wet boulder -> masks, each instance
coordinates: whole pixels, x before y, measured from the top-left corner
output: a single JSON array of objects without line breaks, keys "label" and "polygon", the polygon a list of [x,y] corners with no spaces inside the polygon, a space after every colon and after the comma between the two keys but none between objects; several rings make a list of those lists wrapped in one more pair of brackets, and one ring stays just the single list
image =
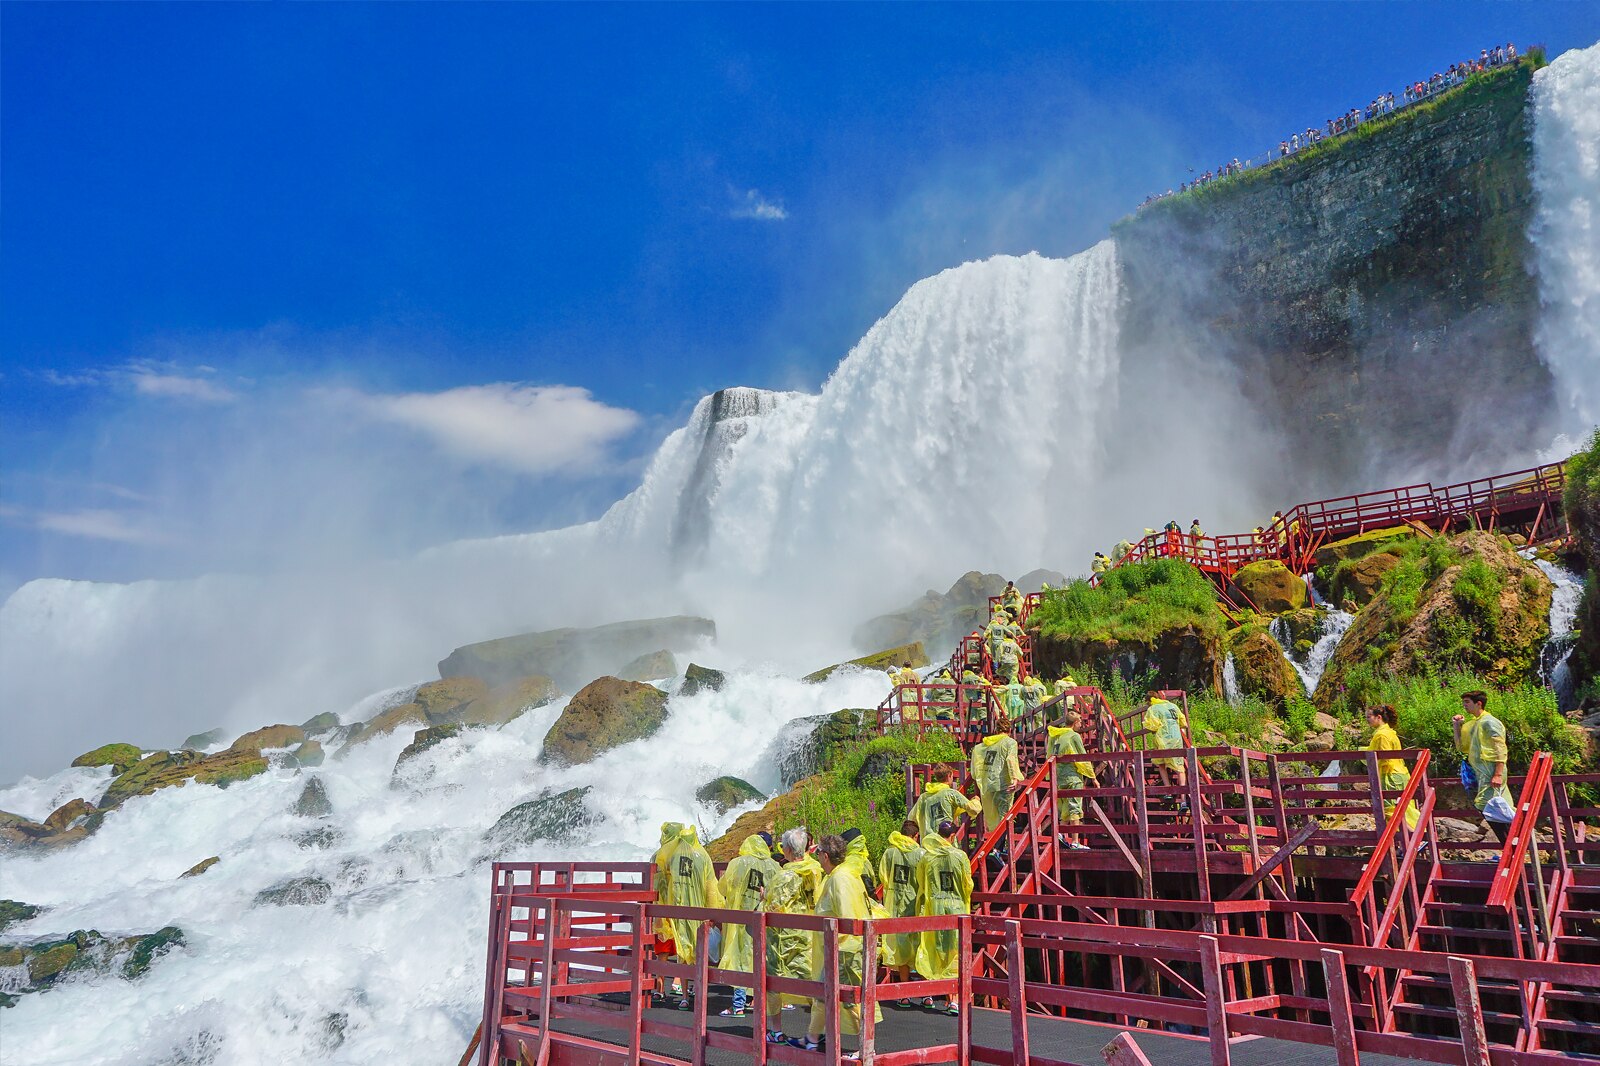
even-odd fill
[{"label": "wet boulder", "polygon": [[8,899],[0,899],[0,932],[4,931],[8,926],[29,920],[43,911],[42,907]]},{"label": "wet boulder", "polygon": [[461,711],[470,703],[487,695],[490,687],[483,681],[474,677],[452,677],[419,686],[413,696],[413,702],[419,706],[430,725],[441,725],[461,722]]},{"label": "wet boulder", "polygon": [[1236,632],[1230,642],[1230,651],[1234,658],[1236,677],[1242,694],[1259,698],[1276,709],[1283,710],[1291,698],[1302,698],[1306,695],[1298,675],[1278,644],[1268,633],[1257,627],[1247,627]]},{"label": "wet boulder", "polygon": [[296,763],[301,767],[310,768],[322,765],[326,758],[326,754],[320,741],[313,739],[308,739],[295,747],[291,753]]},{"label": "wet boulder", "polygon": [[367,721],[354,727],[336,757],[341,757],[357,746],[391,734],[398,729],[424,727],[429,723],[421,705],[411,702],[387,709]]},{"label": "wet boulder", "polygon": [[257,893],[253,902],[254,906],[311,906],[325,904],[332,898],[332,885],[324,879],[313,875],[285,880]]},{"label": "wet boulder", "polygon": [[234,751],[290,748],[306,739],[305,731],[298,726],[282,724],[268,726],[246,733],[234,740],[229,749]]},{"label": "wet boulder", "polygon": [[726,674],[722,671],[704,667],[691,663],[686,669],[683,682],[678,691],[679,696],[692,695],[702,691],[719,691],[726,682]]},{"label": "wet boulder", "polygon": [[182,749],[199,751],[222,744],[226,741],[228,734],[222,727],[204,732],[192,735],[185,739],[181,746]]},{"label": "wet boulder", "polygon": [[514,806],[502,815],[485,835],[485,839],[495,854],[502,854],[536,842],[559,843],[574,843],[583,830],[599,823],[603,819],[586,804],[592,787],[585,786],[558,792],[546,789],[533,799]]},{"label": "wet boulder", "polygon": [[667,697],[662,691],[648,684],[607,677],[592,682],[573,697],[545,737],[540,762],[557,765],[575,765],[588,762],[604,752],[618,746],[654,735],[665,721]]},{"label": "wet boulder", "polygon": [[212,856],[200,861],[180,875],[180,878],[187,878],[201,875],[220,862],[219,856]]},{"label": "wet boulder", "polygon": [[891,667],[898,668],[908,662],[915,668],[927,667],[930,662],[923,644],[918,641],[887,649],[821,669],[805,676],[802,680],[808,683],[818,683],[826,680],[839,670],[851,667],[882,673]]},{"label": "wet boulder", "polygon": [[470,701],[460,711],[461,724],[471,727],[497,728],[509,723],[528,711],[544,706],[560,698],[561,690],[550,677],[535,675],[518,679],[488,690],[481,696]]},{"label": "wet boulder", "polygon": [[116,773],[121,773],[135,764],[143,757],[143,752],[135,745],[124,743],[110,743],[78,756],[71,762],[72,767],[88,767],[111,766]]},{"label": "wet boulder", "polygon": [[750,802],[766,799],[761,791],[742,779],[730,776],[723,776],[714,779],[699,788],[696,792],[696,799],[710,807],[719,815]]},{"label": "wet boulder", "polygon": [[339,716],[332,712],[324,712],[314,716],[302,723],[300,728],[309,736],[316,736],[334,731],[342,725]]},{"label": "wet boulder", "polygon": [[569,628],[520,634],[460,647],[439,663],[440,677],[475,676],[493,687],[533,675],[546,675],[568,691],[599,675],[609,675],[641,656],[663,649],[679,653],[691,652],[717,635],[713,621],[703,618],[680,616],[613,623],[587,629]]},{"label": "wet boulder", "polygon": [[1296,610],[1306,606],[1309,596],[1305,581],[1278,560],[1263,560],[1248,565],[1240,569],[1232,578],[1233,587],[1261,612],[1273,614]]},{"label": "wet boulder", "polygon": [[258,750],[231,748],[213,755],[205,755],[193,750],[153,753],[113,780],[98,805],[103,809],[115,807],[131,797],[148,794],[163,788],[183,784],[191,780],[203,784],[214,784],[223,787],[267,771],[268,763]]},{"label": "wet boulder", "polygon": [[309,776],[306,781],[292,809],[295,814],[302,817],[318,818],[333,814],[333,807],[320,776]]},{"label": "wet boulder", "polygon": [[463,726],[455,724],[428,727],[415,732],[411,743],[401,751],[394,766],[390,783],[392,787],[400,787],[403,782],[402,767],[424,753],[445,741],[460,736]]},{"label": "wet boulder", "polygon": [[666,650],[660,650],[637,657],[618,671],[617,676],[625,680],[646,682],[676,676],[678,672],[677,661],[673,654]]}]

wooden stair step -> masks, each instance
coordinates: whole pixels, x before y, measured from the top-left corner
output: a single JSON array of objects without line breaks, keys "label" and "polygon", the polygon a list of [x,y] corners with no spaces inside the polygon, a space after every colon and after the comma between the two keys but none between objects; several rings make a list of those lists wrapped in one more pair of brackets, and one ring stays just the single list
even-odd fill
[{"label": "wooden stair step", "polygon": [[[1392,1009],[1397,1013],[1403,1013],[1455,1020],[1458,1016],[1454,1006],[1438,1006],[1410,1003],[1398,1003]],[[1520,1026],[1522,1022],[1521,1014],[1501,1011],[1493,1011],[1485,1009],[1482,1013],[1485,1023],[1510,1026]]]},{"label": "wooden stair step", "polygon": [[1424,907],[1458,913],[1497,914],[1504,914],[1504,908],[1492,908],[1486,904],[1430,900],[1424,903]]},{"label": "wooden stair step", "polygon": [[[1449,926],[1430,925],[1416,926],[1417,934],[1441,937],[1450,936],[1467,939],[1512,940],[1512,934],[1509,930],[1468,928]],[[1581,937],[1556,937],[1557,942],[1564,940],[1571,940],[1575,942],[1593,943],[1593,938]]]}]

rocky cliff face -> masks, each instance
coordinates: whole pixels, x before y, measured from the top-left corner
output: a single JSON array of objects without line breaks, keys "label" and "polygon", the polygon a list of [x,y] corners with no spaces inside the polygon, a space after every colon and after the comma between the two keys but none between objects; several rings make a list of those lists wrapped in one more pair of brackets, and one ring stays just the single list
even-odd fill
[{"label": "rocky cliff face", "polygon": [[1431,108],[1398,114],[1289,162],[1153,205],[1114,230],[1128,296],[1122,312],[1126,359],[1161,359],[1185,348],[1223,354],[1231,360],[1247,398],[1292,442],[1288,462],[1319,474],[1314,490],[1345,490],[1371,470],[1442,478],[1459,470],[1525,456],[1529,444],[1549,437],[1539,421],[1552,396],[1551,377],[1532,347],[1537,299],[1527,232],[1534,210],[1528,93],[1533,67],[1527,63],[1441,97]]}]

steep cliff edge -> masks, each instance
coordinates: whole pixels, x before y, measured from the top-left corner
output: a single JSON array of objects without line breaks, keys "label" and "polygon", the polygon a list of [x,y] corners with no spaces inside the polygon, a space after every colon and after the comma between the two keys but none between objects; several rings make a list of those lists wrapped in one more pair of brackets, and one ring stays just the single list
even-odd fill
[{"label": "steep cliff edge", "polygon": [[1282,163],[1188,194],[1160,201],[1114,228],[1127,296],[1122,317],[1126,360],[1157,360],[1188,348],[1228,357],[1249,400],[1290,442],[1289,462],[1314,474],[1310,492],[1347,485],[1374,470],[1439,477],[1466,466],[1523,457],[1529,443],[1547,438],[1539,419],[1550,403],[1553,383],[1532,344],[1538,301],[1527,232],[1533,216],[1529,91],[1536,60],[1481,77],[1433,102],[1363,126],[1358,132]]}]

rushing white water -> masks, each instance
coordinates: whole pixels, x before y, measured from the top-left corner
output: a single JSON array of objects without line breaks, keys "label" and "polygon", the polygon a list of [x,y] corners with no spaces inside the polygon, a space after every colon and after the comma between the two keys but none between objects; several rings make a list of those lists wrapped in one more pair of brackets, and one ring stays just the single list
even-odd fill
[{"label": "rushing white water", "polygon": [[1275,617],[1269,628],[1271,635],[1280,646],[1299,677],[1308,695],[1314,693],[1322,675],[1340,641],[1354,620],[1355,615],[1336,608],[1323,607],[1320,634],[1307,653],[1302,657],[1295,651],[1291,635],[1284,619]]},{"label": "rushing white water", "polygon": [[[735,672],[721,691],[672,698],[662,738],[625,745],[580,768],[554,769],[537,764],[541,741],[561,705],[531,711],[498,731],[470,731],[405,764],[415,787],[391,787],[393,766],[410,733],[397,733],[309,771],[274,770],[226,789],[192,784],[129,800],[91,837],[67,850],[39,857],[10,855],[0,865],[0,895],[52,908],[5,933],[8,941],[58,936],[89,927],[108,935],[149,932],[171,923],[184,929],[188,945],[158,960],[141,980],[75,975],[47,992],[28,994],[1,1016],[6,1063],[142,1064],[180,1061],[243,1064],[321,1061],[356,1064],[453,1062],[465,1047],[481,1010],[489,851],[483,834],[505,810],[543,790],[593,785],[588,806],[604,818],[573,844],[518,846],[514,857],[641,858],[652,852],[663,819],[694,820],[712,832],[730,822],[695,803],[693,791],[710,778],[729,773],[776,790],[777,769],[763,751],[790,718],[876,704],[887,688],[881,675],[848,670],[817,686],[769,674]],[[64,797],[100,794],[109,770],[70,770],[0,792],[0,808],[40,818]],[[329,902],[306,906],[254,906],[256,893],[292,877],[321,877],[332,887]],[[291,807],[310,776],[320,776],[335,811],[323,821],[296,816]],[[295,838],[319,823],[335,828],[331,847],[304,847]],[[177,876],[211,854],[222,861],[201,876]]]},{"label": "rushing white water", "polygon": [[1600,44],[1564,53],[1535,74],[1532,93],[1534,157],[1532,178],[1537,197],[1536,217],[1529,232],[1537,254],[1537,273],[1542,312],[1536,334],[1537,348],[1556,380],[1560,405],[1551,428],[1582,437],[1600,422]]},{"label": "rushing white water", "polygon": [[1229,703],[1237,704],[1242,697],[1237,676],[1237,669],[1234,656],[1231,652],[1226,655],[1223,671],[1224,696]]},{"label": "rushing white water", "polygon": [[1551,580],[1554,586],[1549,617],[1550,636],[1541,653],[1540,672],[1544,680],[1557,694],[1558,700],[1564,709],[1571,704],[1575,686],[1571,673],[1569,660],[1576,642],[1575,622],[1584,590],[1584,581],[1581,576],[1562,567],[1537,559],[1536,564]]}]

